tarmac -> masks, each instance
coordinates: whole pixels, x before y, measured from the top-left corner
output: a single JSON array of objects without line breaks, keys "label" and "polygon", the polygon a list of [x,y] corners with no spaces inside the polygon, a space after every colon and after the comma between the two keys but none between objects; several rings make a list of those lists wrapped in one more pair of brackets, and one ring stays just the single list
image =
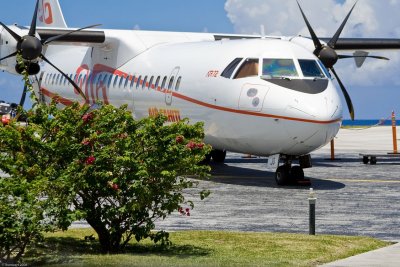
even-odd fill
[{"label": "tarmac", "polygon": [[[335,140],[335,153],[353,153],[357,151],[364,154],[372,154],[381,155],[381,156],[394,151],[392,127],[385,127],[374,127],[367,129],[341,129]],[[325,267],[351,267],[356,266],[381,267],[396,267],[400,266],[400,243],[396,243],[396,244],[383,248],[358,255],[330,263],[321,266]],[[331,152],[331,146],[327,145],[318,152]],[[397,138],[400,134],[396,131]]]}]

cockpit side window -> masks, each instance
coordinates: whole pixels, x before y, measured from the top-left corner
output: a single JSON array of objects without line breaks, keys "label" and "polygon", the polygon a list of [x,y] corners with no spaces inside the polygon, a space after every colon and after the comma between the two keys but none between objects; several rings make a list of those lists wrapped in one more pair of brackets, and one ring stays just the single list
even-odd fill
[{"label": "cockpit side window", "polygon": [[274,78],[293,77],[297,77],[299,76],[294,63],[293,59],[264,59],[263,62],[263,67],[262,74],[263,78],[273,79]]},{"label": "cockpit side window", "polygon": [[320,67],[318,65],[317,61],[313,60],[311,60],[299,59],[299,64],[303,73],[304,77],[310,77],[325,78],[325,76],[322,71]]},{"label": "cockpit side window", "polygon": [[236,58],[228,65],[222,73],[221,76],[226,78],[230,79],[234,71],[238,65],[242,60],[244,58]]},{"label": "cockpit side window", "polygon": [[243,78],[254,76],[258,76],[259,68],[259,59],[246,59],[242,65],[241,65],[234,78],[234,79],[238,79]]}]

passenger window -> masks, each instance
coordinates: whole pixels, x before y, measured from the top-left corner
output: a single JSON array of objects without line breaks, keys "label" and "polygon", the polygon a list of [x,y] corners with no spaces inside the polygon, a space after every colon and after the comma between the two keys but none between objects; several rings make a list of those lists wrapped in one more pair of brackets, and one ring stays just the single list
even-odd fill
[{"label": "passenger window", "polygon": [[97,85],[100,79],[98,78],[100,78],[99,75],[95,75],[93,83],[94,86],[98,86]]},{"label": "passenger window", "polygon": [[[86,73],[83,77],[83,79],[82,84],[85,85],[86,84],[86,80],[87,76]],[[64,83],[65,85],[65,80]]]},{"label": "passenger window", "polygon": [[171,90],[173,85],[174,80],[174,76],[173,75],[170,79],[168,87],[169,90]]},{"label": "passenger window", "polygon": [[108,77],[107,87],[110,88],[111,87],[111,83],[113,78],[113,74],[110,74],[109,79]]},{"label": "passenger window", "polygon": [[137,89],[138,89],[140,85],[141,77],[140,75],[137,81],[136,88]]},{"label": "passenger window", "polygon": [[160,82],[160,76],[158,76],[155,83],[155,90],[158,90],[159,80]]},{"label": "passenger window", "polygon": [[57,85],[59,81],[60,75],[61,74],[57,74],[55,84]]},{"label": "passenger window", "polygon": [[123,84],[124,78],[124,76],[121,76],[120,79],[119,84],[119,88],[121,88]]},{"label": "passenger window", "polygon": [[145,77],[142,84],[142,88],[143,90],[146,86],[147,80],[148,77],[146,75]]},{"label": "passenger window", "polygon": [[259,64],[259,60],[257,59],[246,59],[242,65],[241,65],[234,78],[235,79],[245,78],[247,77],[258,76]]},{"label": "passenger window", "polygon": [[78,80],[78,84],[79,84],[82,78],[82,75],[80,73]]},{"label": "passenger window", "polygon": [[130,85],[131,88],[133,88],[135,81],[135,75],[133,75],[132,78]]},{"label": "passenger window", "polygon": [[150,79],[148,89],[151,89],[152,87],[153,82],[154,78],[154,77],[153,75]]},{"label": "passenger window", "polygon": [[166,83],[167,79],[166,75],[163,79],[161,86],[161,90],[164,90],[165,88]]},{"label": "passenger window", "polygon": [[56,74],[53,74],[52,83],[53,85],[55,82]]},{"label": "passenger window", "polygon": [[113,84],[114,89],[115,88],[117,84],[119,76],[117,75],[115,75],[114,81]]},{"label": "passenger window", "polygon": [[263,62],[262,78],[270,79],[275,78],[294,77],[298,77],[298,73],[294,64],[294,61],[291,59],[264,59]]},{"label": "passenger window", "polygon": [[177,81],[175,87],[175,91],[178,91],[180,86],[182,77],[180,76]]},{"label": "passenger window", "polygon": [[127,87],[129,82],[129,77],[131,76],[127,76],[125,81],[124,88],[126,88]]},{"label": "passenger window", "polygon": [[226,78],[230,79],[234,71],[239,64],[242,60],[244,58],[236,58],[228,65],[222,73],[221,76]]}]

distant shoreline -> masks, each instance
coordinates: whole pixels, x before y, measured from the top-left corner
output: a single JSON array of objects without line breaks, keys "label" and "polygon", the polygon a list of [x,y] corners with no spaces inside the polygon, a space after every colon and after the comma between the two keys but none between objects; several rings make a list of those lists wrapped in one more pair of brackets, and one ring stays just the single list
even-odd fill
[{"label": "distant shoreline", "polygon": [[[372,119],[368,120],[353,120],[355,121],[349,120],[343,120],[342,126],[379,126],[377,125],[384,126],[391,126],[392,124],[392,123],[391,119],[385,119],[387,120],[380,119],[382,120],[376,119]],[[400,120],[396,120],[396,125],[399,125],[400,127]]]}]

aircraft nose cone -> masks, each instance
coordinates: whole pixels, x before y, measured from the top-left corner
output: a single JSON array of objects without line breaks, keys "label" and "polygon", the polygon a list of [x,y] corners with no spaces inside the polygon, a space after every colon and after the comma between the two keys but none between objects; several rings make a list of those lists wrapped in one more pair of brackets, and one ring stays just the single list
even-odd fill
[{"label": "aircraft nose cone", "polygon": [[293,145],[288,153],[295,154],[307,154],[316,149],[323,146],[332,140],[337,133],[341,125],[342,113],[342,107],[340,99],[335,89],[332,87],[323,93],[325,94],[316,95],[312,97],[295,99],[292,105],[289,105],[288,110],[293,115],[304,118],[303,121],[288,123],[286,127],[287,132],[293,142]]}]

